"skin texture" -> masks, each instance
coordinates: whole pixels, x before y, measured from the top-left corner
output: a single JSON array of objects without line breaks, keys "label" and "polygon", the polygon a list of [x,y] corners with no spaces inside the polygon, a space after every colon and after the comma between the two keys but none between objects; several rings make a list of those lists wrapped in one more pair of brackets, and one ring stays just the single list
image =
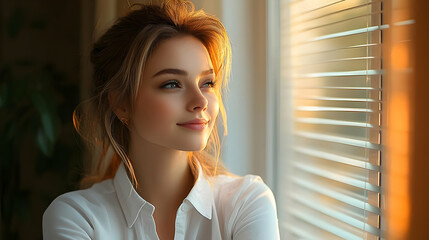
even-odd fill
[{"label": "skin texture", "polygon": [[[161,239],[173,239],[176,213],[178,208],[191,189],[195,180],[187,163],[187,151],[199,151],[205,148],[219,112],[219,102],[212,84],[215,78],[214,74],[210,71],[213,67],[207,51],[202,43],[194,37],[184,35],[165,40],[159,44],[147,61],[139,88],[134,111],[130,111],[125,108],[119,108],[115,110],[118,117],[129,119],[130,138],[130,158],[134,168],[139,186],[137,192],[146,200],[155,206],[154,216],[158,234]],[[203,130],[193,130],[177,124],[196,119],[206,119],[208,123]],[[165,69],[176,69],[181,71],[163,71],[163,73],[156,74]]]}]

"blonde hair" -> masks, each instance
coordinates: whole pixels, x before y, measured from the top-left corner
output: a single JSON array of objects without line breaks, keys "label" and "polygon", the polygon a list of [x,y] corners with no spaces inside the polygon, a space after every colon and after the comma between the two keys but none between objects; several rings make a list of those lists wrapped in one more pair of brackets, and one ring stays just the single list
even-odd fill
[{"label": "blonde hair", "polygon": [[[126,125],[120,121],[113,111],[117,103],[124,103],[132,111],[145,65],[151,53],[161,41],[180,35],[190,35],[200,40],[207,50],[213,65],[217,83],[216,96],[217,94],[225,136],[227,131],[225,110],[222,99],[222,90],[226,88],[229,77],[231,62],[231,52],[229,40],[225,29],[221,22],[216,17],[206,14],[203,10],[195,11],[194,6],[190,1],[170,0],[154,3],[137,5],[137,9],[133,10],[127,15],[118,19],[112,27],[106,31],[94,45],[91,55],[91,61],[93,65],[95,85],[93,97],[77,107],[73,115],[74,124],[77,131],[90,145],[97,154],[89,166],[89,173],[81,181],[81,186],[89,186],[93,184],[113,177],[122,160],[128,170],[136,187],[137,184],[133,168],[128,156],[129,138],[129,131]],[[227,172],[219,160],[220,152],[220,143],[218,130],[217,119],[205,149],[199,152],[188,152],[189,163],[194,176],[198,172],[197,163],[192,159],[197,158],[205,175],[212,176]],[[114,103],[109,102],[109,96],[114,92],[116,99]]]}]

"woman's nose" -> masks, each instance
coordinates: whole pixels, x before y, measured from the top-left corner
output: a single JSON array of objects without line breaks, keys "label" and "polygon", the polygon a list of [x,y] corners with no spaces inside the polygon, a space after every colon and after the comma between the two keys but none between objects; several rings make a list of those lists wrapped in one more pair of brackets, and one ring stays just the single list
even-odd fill
[{"label": "woman's nose", "polygon": [[208,103],[208,101],[199,88],[196,90],[190,91],[190,96],[187,108],[189,112],[190,111],[192,112],[195,111],[206,111]]}]

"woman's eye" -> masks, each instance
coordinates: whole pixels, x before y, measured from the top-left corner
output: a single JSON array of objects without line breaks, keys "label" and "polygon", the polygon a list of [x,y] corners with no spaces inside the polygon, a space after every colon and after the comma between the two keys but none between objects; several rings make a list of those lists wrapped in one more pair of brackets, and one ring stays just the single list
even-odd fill
[{"label": "woman's eye", "polygon": [[207,87],[212,88],[215,86],[215,82],[211,81],[209,81],[205,83],[204,82],[203,87]]},{"label": "woman's eye", "polygon": [[170,81],[160,87],[163,88],[167,88],[165,89],[174,88],[180,88],[180,83],[178,81],[174,80],[172,81]]}]

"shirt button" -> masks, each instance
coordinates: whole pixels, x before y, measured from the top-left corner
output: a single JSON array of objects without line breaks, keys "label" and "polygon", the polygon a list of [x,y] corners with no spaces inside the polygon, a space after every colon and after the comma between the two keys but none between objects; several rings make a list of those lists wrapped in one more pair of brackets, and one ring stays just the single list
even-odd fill
[{"label": "shirt button", "polygon": [[186,205],[182,205],[181,208],[182,211],[187,211],[188,210],[188,206]]}]

